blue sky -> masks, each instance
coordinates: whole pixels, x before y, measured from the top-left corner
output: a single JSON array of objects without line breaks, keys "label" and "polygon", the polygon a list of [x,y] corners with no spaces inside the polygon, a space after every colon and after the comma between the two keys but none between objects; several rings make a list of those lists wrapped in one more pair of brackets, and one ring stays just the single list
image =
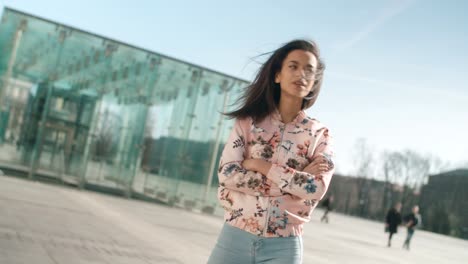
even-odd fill
[{"label": "blue sky", "polygon": [[246,0],[228,1],[137,1],[100,1],[96,0],[64,1],[43,0],[17,1],[0,0],[0,7],[7,6],[158,52],[248,80],[252,79],[259,65],[251,59],[260,54],[273,50],[283,43],[295,38],[313,38],[320,46],[327,68],[321,94],[316,105],[306,112],[327,125],[335,138],[338,172],[353,173],[353,146],[357,138],[365,138],[375,151],[411,149],[426,154],[434,154],[456,166],[468,166],[468,82],[466,76],[468,69],[468,1],[458,0],[425,0],[414,1],[406,0],[354,1],[342,0],[320,1],[307,0],[301,1]]}]

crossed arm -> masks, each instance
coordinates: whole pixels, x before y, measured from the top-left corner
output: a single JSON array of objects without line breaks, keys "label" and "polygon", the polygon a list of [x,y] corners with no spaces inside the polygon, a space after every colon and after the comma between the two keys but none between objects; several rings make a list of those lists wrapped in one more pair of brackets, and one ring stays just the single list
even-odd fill
[{"label": "crossed arm", "polygon": [[233,190],[256,196],[279,196],[288,193],[306,199],[321,199],[326,191],[334,171],[334,165],[330,158],[333,154],[330,144],[330,140],[327,132],[322,135],[312,156],[312,162],[301,171],[293,169],[289,167],[266,161],[262,159],[244,159],[245,145],[242,128],[237,120],[228,140],[223,152],[218,172],[219,181],[221,186]]}]

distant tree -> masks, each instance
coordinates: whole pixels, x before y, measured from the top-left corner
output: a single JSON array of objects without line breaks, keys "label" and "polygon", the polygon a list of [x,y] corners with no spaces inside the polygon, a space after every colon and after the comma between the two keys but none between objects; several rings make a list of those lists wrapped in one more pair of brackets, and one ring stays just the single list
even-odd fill
[{"label": "distant tree", "polygon": [[371,148],[367,142],[367,140],[363,138],[359,138],[354,144],[353,153],[355,168],[355,174],[358,178],[358,193],[359,209],[358,214],[362,216],[367,216],[370,201],[369,196],[369,189],[370,187],[368,179],[371,178],[372,171],[374,158],[373,153]]},{"label": "distant tree", "polygon": [[398,152],[392,152],[386,151],[381,155],[382,159],[382,166],[385,184],[382,202],[383,202],[382,207],[382,214],[384,214],[396,201],[393,190],[393,184],[397,183],[403,174],[401,165],[404,159],[403,155]]},{"label": "distant tree", "polygon": [[120,122],[119,118],[107,110],[102,113],[101,119],[97,128],[97,131],[95,135],[94,148],[94,160],[101,161],[111,161],[115,157],[117,150],[117,144],[119,136],[120,128],[119,130]]}]

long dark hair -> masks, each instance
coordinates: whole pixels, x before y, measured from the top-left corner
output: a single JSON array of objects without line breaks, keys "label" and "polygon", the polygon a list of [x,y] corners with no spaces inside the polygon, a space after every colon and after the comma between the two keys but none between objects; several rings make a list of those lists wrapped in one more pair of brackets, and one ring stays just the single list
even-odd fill
[{"label": "long dark hair", "polygon": [[325,66],[320,56],[320,52],[316,43],[310,40],[306,40],[298,39],[285,44],[281,47],[274,51],[270,58],[261,66],[252,84],[248,86],[236,103],[242,106],[235,110],[224,114],[232,118],[243,118],[250,117],[255,121],[261,121],[275,110],[278,106],[281,94],[281,90],[279,84],[275,83],[275,76],[281,69],[283,61],[291,51],[298,50],[310,51],[317,59],[317,69],[315,75],[315,80],[310,93],[303,100],[301,109],[306,109],[311,107],[315,102],[319,94],[323,78],[323,73]]}]

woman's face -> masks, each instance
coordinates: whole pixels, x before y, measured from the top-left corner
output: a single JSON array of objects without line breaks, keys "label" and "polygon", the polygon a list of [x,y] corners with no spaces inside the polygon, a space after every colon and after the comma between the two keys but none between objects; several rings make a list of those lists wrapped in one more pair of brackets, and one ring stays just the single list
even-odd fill
[{"label": "woman's face", "polygon": [[282,96],[287,96],[296,97],[301,99],[308,95],[312,88],[315,78],[315,74],[317,70],[317,59],[314,54],[308,51],[300,50],[292,50],[284,60],[280,71],[275,75],[275,83],[280,84]]}]

